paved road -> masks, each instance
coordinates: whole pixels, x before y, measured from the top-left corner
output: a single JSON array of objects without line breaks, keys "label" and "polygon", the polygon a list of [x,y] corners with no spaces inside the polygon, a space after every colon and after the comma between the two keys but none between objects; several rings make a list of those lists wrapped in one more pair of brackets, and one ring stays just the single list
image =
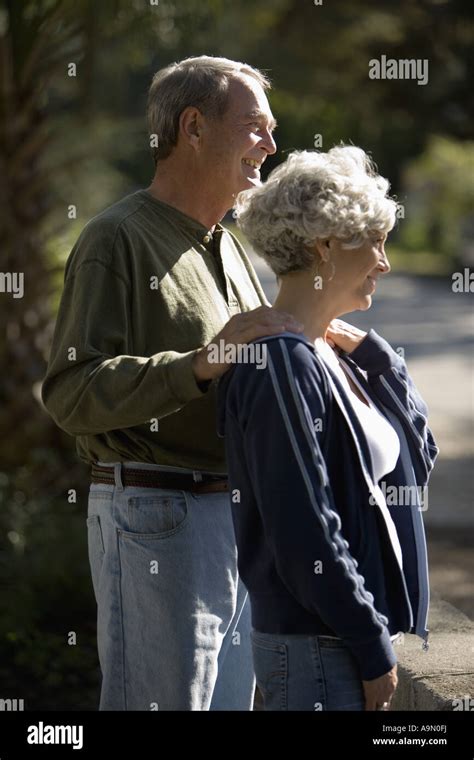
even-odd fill
[{"label": "paved road", "polygon": [[[429,506],[425,516],[426,524],[433,527],[474,528],[474,322],[473,295],[468,293],[454,294],[451,289],[451,279],[424,278],[392,274],[380,280],[371,310],[346,315],[345,319],[363,329],[373,328],[387,339],[394,348],[402,347],[412,377],[429,407],[430,424],[441,452],[431,478],[429,490]],[[250,255],[268,298],[272,303],[277,291],[274,275],[259,257]]]}]

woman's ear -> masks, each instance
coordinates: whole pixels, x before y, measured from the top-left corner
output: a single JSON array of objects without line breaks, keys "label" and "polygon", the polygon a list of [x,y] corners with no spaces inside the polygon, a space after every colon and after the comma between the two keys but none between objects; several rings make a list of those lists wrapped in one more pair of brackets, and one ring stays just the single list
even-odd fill
[{"label": "woman's ear", "polygon": [[314,246],[311,250],[316,254],[316,258],[319,258],[324,261],[328,261],[328,251],[330,247],[330,238],[326,239],[316,239]]}]

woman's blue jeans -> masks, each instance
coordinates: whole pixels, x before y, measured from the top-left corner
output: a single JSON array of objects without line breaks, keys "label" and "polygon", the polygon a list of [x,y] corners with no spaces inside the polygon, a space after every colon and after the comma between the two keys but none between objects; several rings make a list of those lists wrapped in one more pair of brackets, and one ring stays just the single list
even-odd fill
[{"label": "woman's blue jeans", "polygon": [[264,709],[268,711],[359,711],[365,710],[365,704],[362,681],[354,657],[340,639],[325,636],[309,635],[288,635],[261,633],[253,630],[251,634],[254,662],[257,684],[262,696]]}]

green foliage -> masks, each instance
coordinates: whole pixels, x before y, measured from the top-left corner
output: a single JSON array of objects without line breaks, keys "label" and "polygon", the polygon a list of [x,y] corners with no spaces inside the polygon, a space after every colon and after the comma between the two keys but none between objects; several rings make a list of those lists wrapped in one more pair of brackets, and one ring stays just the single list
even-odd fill
[{"label": "green foliage", "polygon": [[462,142],[439,136],[433,136],[422,154],[407,165],[404,174],[404,180],[407,193],[407,202],[410,212],[404,222],[401,235],[401,243],[411,250],[427,247],[460,262],[464,260],[469,234],[472,230],[474,219],[474,142],[468,141]]},{"label": "green foliage", "polygon": [[[100,674],[97,657],[95,627],[96,610],[88,564],[85,523],[86,493],[79,493],[77,504],[69,504],[65,492],[53,499],[39,496],[27,497],[3,472],[0,476],[0,574],[2,587],[0,625],[0,679],[3,697],[24,698],[26,709],[97,709]],[[76,633],[76,644],[67,643],[70,631]]]}]

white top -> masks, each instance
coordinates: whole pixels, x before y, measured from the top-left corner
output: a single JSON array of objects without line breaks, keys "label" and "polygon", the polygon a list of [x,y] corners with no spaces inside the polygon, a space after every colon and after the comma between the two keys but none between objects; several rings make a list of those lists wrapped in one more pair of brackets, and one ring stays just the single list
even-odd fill
[{"label": "white top", "polygon": [[350,368],[346,366],[345,368],[369,404],[369,407],[359,399],[351,388],[346,375],[335,352],[323,339],[319,338],[314,342],[316,348],[324,360],[335,373],[342,384],[365,433],[370,452],[374,474],[374,483],[378,498],[377,502],[380,508],[386,524],[397,559],[401,568],[403,564],[401,548],[397,532],[386,503],[384,495],[378,484],[381,478],[392,471],[395,467],[400,453],[400,442],[396,431],[374,404]]}]

